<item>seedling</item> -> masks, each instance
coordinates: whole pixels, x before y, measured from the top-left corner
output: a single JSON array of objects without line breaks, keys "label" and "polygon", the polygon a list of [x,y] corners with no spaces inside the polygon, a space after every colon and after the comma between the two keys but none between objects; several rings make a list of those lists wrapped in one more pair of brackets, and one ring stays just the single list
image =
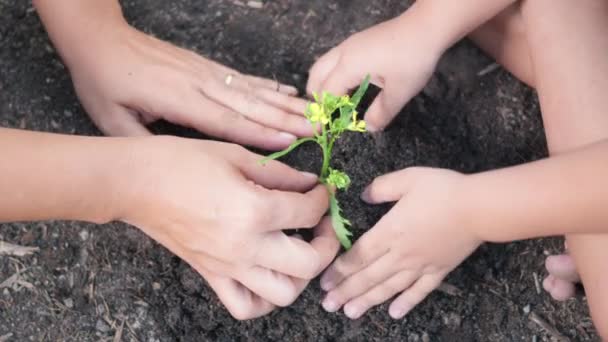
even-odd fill
[{"label": "seedling", "polygon": [[[289,153],[302,144],[308,142],[315,142],[322,148],[323,160],[319,178],[321,183],[327,187],[330,200],[329,204],[332,223],[336,235],[340,242],[346,249],[350,249],[351,245],[350,237],[352,234],[347,227],[351,225],[349,220],[343,217],[335,191],[347,189],[352,181],[347,174],[331,167],[330,162],[334,144],[344,131],[366,132],[366,125],[364,121],[358,119],[357,107],[369,87],[370,79],[368,75],[353,96],[337,96],[324,91],[320,97],[317,93],[313,93],[314,101],[308,104],[305,115],[308,120],[315,129],[315,137],[303,138],[299,139],[284,150],[270,155],[263,159],[262,163],[279,158]],[[317,128],[320,125],[320,133]]]}]

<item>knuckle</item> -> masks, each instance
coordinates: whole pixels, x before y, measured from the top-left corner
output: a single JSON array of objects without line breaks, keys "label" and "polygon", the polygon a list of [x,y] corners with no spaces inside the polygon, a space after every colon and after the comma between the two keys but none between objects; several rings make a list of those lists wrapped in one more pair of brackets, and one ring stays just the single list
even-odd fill
[{"label": "knuckle", "polygon": [[314,211],[310,211],[312,212],[307,213],[305,217],[302,218],[302,228],[307,228],[316,226],[319,222],[320,219],[323,214],[324,213],[319,214]]},{"label": "knuckle", "polygon": [[343,278],[345,274],[347,269],[348,269],[349,262],[344,256],[337,259],[332,266],[332,267],[331,271],[335,278],[343,279],[341,278]]},{"label": "knuckle", "polygon": [[308,267],[303,270],[301,277],[302,279],[311,280],[315,278],[318,275],[320,267],[320,259],[318,255],[315,255],[315,256],[311,258],[308,262],[309,262]]},{"label": "knuckle", "polygon": [[255,227],[267,225],[269,222],[267,213],[271,210],[271,206],[269,203],[267,195],[265,197],[266,191],[256,188],[251,191],[251,192],[248,196],[246,208],[242,213],[243,217],[242,218],[245,223],[247,227]]}]

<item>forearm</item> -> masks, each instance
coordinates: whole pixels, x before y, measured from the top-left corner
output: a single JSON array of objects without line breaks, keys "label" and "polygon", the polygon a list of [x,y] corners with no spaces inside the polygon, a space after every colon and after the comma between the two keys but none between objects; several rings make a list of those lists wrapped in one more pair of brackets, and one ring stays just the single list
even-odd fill
[{"label": "forearm", "polygon": [[608,211],[606,206],[608,196],[608,139],[597,144],[565,154],[535,162],[518,166],[467,176],[463,183],[464,201],[455,205],[463,205],[463,210],[469,213],[468,227],[476,234],[486,241],[503,242],[538,237],[571,234],[608,233]]},{"label": "forearm", "polygon": [[129,167],[129,149],[126,145],[128,139],[82,137],[30,132],[0,128],[0,149],[2,153],[2,161],[0,165],[0,222],[46,220],[55,219],[78,220],[93,222],[105,222],[115,219],[119,212],[121,198],[119,193],[127,187],[121,182]]},{"label": "forearm", "polygon": [[126,25],[121,8],[117,0],[33,0],[34,5],[54,45],[68,67],[80,58],[89,56],[93,47],[103,39],[108,39],[107,35],[116,31],[115,27]]},{"label": "forearm", "polygon": [[447,0],[417,0],[402,16],[405,21],[407,17],[417,17],[422,23],[422,28],[426,37],[434,42],[435,45],[443,52],[481,25],[497,15],[503,10],[512,4],[518,2],[515,0],[463,0],[459,1]]}]

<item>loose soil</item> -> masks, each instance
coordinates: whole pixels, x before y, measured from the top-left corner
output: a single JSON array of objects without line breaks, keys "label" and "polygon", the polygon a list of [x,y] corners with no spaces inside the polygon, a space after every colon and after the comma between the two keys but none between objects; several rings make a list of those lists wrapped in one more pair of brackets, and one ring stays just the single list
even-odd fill
[{"label": "loose soil", "polygon": [[[356,321],[350,321],[342,314],[326,314],[319,305],[323,295],[315,280],[294,305],[254,321],[238,322],[232,319],[203,281],[191,268],[134,228],[121,224],[95,225],[72,222],[0,224],[0,240],[41,248],[39,252],[29,257],[0,257],[0,283],[18,272],[23,283],[0,289],[0,341],[89,341],[112,340],[119,330],[124,341],[550,341],[552,336],[529,317],[532,313],[572,341],[597,341],[583,296],[560,304],[536,287],[545,274],[544,255],[562,250],[560,238],[484,246],[446,279],[452,287],[432,294],[404,320],[390,320],[385,304]],[[376,176],[416,164],[449,168],[469,173],[523,163],[546,156],[545,138],[535,93],[500,68],[483,75],[478,73],[493,62],[466,40],[449,51],[426,89],[408,105],[386,132],[376,135],[347,134],[335,148],[335,166],[348,172],[355,184],[340,197],[359,237],[390,208],[386,206],[367,206],[359,200],[359,192]],[[267,0],[263,9],[253,9],[229,0],[122,0],[128,20],[140,29],[248,73],[279,79],[304,88],[308,68],[319,55],[355,32],[401,13],[408,6],[404,0]],[[0,126],[70,134],[100,135],[77,102],[67,74],[28,1],[0,0]],[[312,145],[295,151],[286,161],[297,168],[316,172],[320,166],[319,152]],[[187,130],[157,124],[157,131],[191,136]]]}]

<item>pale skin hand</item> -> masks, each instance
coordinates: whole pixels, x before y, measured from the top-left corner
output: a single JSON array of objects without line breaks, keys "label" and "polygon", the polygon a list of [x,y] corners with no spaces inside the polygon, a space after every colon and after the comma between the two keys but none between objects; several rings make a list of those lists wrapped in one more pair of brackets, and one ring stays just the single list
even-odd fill
[{"label": "pale skin hand", "polygon": [[[440,284],[443,278],[458,265],[480,245],[481,240],[474,235],[462,230],[465,220],[458,207],[454,206],[453,196],[460,192],[459,186],[465,176],[455,172],[439,169],[412,168],[378,177],[363,193],[362,199],[371,204],[399,201],[394,208],[358,241],[350,251],[340,257],[330,266],[321,279],[322,288],[329,292],[323,302],[323,307],[332,313],[344,305],[344,312],[350,319],[357,319],[372,307],[380,304],[398,294],[390,306],[389,313],[395,319],[402,318]],[[439,250],[433,246],[443,246]]]},{"label": "pale skin hand", "polygon": [[370,131],[382,130],[390,123],[407,102],[423,89],[432,74],[441,55],[451,46],[475,28],[501,11],[516,0],[499,0],[495,1],[469,0],[455,2],[450,0],[419,0],[400,16],[355,34],[320,58],[311,69],[307,89],[308,93],[326,91],[336,94],[344,94],[355,87],[369,74],[373,83],[383,89],[364,116]]},{"label": "pale skin hand", "polygon": [[[407,12],[400,17],[380,24],[352,36],[320,58],[310,70],[310,77],[307,87],[307,93],[327,91],[336,94],[346,94],[358,85],[369,74],[373,83],[383,89],[371,105],[365,114],[368,130],[373,132],[383,129],[398,113],[405,104],[425,86],[433,72],[441,53],[434,46],[429,46],[418,32],[419,22],[416,17]],[[401,59],[407,63],[396,62]]]},{"label": "pale skin hand", "polygon": [[160,119],[193,128],[207,134],[246,145],[251,145],[267,149],[280,149],[286,147],[298,137],[312,135],[312,130],[303,115],[307,102],[294,96],[298,94],[295,88],[266,79],[244,75],[192,52],[175,46],[138,31],[127,24],[116,1],[100,0],[81,1],[77,0],[35,0],[35,5],[53,41],[69,69],[79,98],[92,119],[105,134],[116,136],[150,135],[145,125]]},{"label": "pale skin hand", "polygon": [[[282,229],[315,227],[327,210],[328,194],[324,186],[319,186],[316,176],[305,174],[272,160],[265,167],[258,163],[261,157],[233,144],[166,137],[120,138],[78,137],[20,131],[0,128],[0,148],[9,162],[0,164],[0,187],[5,192],[0,198],[0,222],[51,220],[78,220],[99,223],[120,220],[134,225],[182,258],[203,275],[234,317],[241,319],[253,318],[270,312],[274,307],[287,305],[293,302],[309,281],[330,263],[340,248],[329,222],[325,219],[316,230],[311,244],[284,234]],[[31,170],[46,170],[42,174]]]},{"label": "pale skin hand", "polygon": [[309,244],[296,237],[289,237],[281,230],[315,227],[328,209],[328,193],[324,186],[318,185],[316,176],[304,174],[278,162],[269,162],[263,167],[259,162],[262,157],[232,144],[169,139],[163,139],[138,150],[142,155],[139,179],[133,187],[131,204],[122,220],[138,227],[186,261],[208,279],[212,286],[234,317],[241,319],[253,318],[269,312],[276,306],[286,306],[292,303],[310,280],[331,262],[340,247],[327,220],[316,231],[316,238]]},{"label": "pale skin hand", "polygon": [[607,233],[608,214],[604,208],[608,197],[608,182],[604,176],[608,171],[608,140],[594,145],[547,159],[518,166],[466,176],[452,171],[427,168],[411,168],[377,178],[361,196],[369,203],[398,201],[395,207],[353,246],[352,250],[340,257],[330,266],[321,279],[322,289],[329,291],[322,305],[329,311],[337,311],[342,305],[347,316],[357,318],[370,308],[398,295],[389,308],[392,318],[401,318],[438,286],[443,278],[477,248],[483,241],[502,242],[568,234],[588,234]]}]

